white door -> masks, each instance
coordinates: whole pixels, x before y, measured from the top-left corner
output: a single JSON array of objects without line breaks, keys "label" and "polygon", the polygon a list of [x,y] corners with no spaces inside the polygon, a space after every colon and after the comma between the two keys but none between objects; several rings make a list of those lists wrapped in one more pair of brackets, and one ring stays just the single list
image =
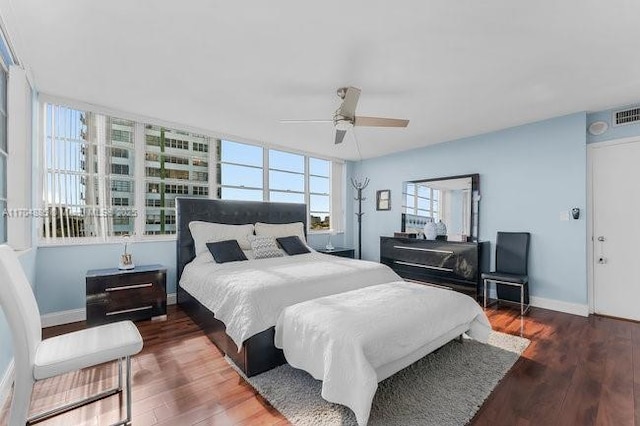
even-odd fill
[{"label": "white door", "polygon": [[593,261],[594,307],[595,313],[640,321],[640,250],[637,245],[640,240],[640,140],[636,142],[594,147],[591,152],[592,166],[593,232]]}]

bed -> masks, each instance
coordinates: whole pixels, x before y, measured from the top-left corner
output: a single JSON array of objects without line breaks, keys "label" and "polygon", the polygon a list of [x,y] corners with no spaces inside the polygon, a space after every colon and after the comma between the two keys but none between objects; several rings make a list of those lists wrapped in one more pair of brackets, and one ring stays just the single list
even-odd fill
[{"label": "bed", "polygon": [[177,198],[177,205],[177,290],[178,304],[203,330],[212,341],[248,376],[256,375],[286,362],[281,350],[274,346],[274,326],[281,311],[289,305],[315,298],[400,279],[389,267],[376,263],[335,257],[314,252],[296,256],[220,264],[195,257],[195,246],[188,223],[198,221],[237,225],[258,223],[282,224],[307,221],[306,205],[299,204],[212,200]]},{"label": "bed", "polygon": [[491,330],[491,326],[479,305],[471,297],[450,290],[401,281],[377,285],[299,303],[283,310],[276,324],[275,345],[283,349],[290,366],[308,371],[315,379],[322,380],[322,397],[329,401],[347,406],[354,412],[359,425],[367,423],[373,399],[378,383],[464,333],[477,340],[485,342]]}]

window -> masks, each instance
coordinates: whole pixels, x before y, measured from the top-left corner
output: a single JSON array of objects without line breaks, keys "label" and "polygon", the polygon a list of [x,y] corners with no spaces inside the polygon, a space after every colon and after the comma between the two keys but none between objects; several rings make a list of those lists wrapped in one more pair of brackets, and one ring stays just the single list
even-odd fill
[{"label": "window", "polygon": [[[261,201],[265,199],[276,202],[307,203],[309,207],[309,227],[310,231],[327,230],[331,228],[331,161],[273,149],[268,150],[266,158],[268,169],[267,177],[263,176],[263,166],[264,152],[262,147],[223,140],[218,144],[218,180],[219,184],[218,197],[222,199],[248,200]],[[265,184],[267,189],[265,198]]]},{"label": "window", "polygon": [[272,201],[298,203],[305,203],[305,156],[276,150],[269,150],[269,200]]},{"label": "window", "polygon": [[[208,146],[211,138],[204,136],[155,126],[147,125],[145,131],[146,150],[145,155],[146,184],[147,190],[145,195],[146,217],[144,233],[150,235],[176,234],[175,207],[175,197],[184,195],[208,197],[208,157],[200,153],[205,152],[202,146]],[[189,150],[189,146],[198,148]]]},{"label": "window", "polygon": [[[134,165],[129,151],[133,149],[133,122],[117,119],[102,115],[55,105],[46,105],[45,111],[46,119],[44,145],[45,178],[44,183],[43,205],[47,213],[43,221],[42,235],[46,238],[106,237],[134,232],[133,221],[120,219],[128,213],[118,209],[125,201],[134,199],[133,171]],[[112,179],[111,175],[118,175],[118,179]],[[113,151],[121,154],[113,157]]]},{"label": "window", "polygon": [[217,165],[217,182],[219,182],[218,194],[218,198],[222,199],[264,201],[263,186],[263,147],[234,142],[225,140],[221,140],[217,145],[218,157],[219,161]]},{"label": "window", "polygon": [[[41,158],[44,166],[42,205],[46,213],[40,229],[43,242],[55,243],[61,239],[92,239],[102,242],[124,234],[151,235],[170,235],[176,233],[176,198],[181,196],[224,199],[303,203],[308,206],[310,231],[331,229],[332,200],[340,200],[341,190],[332,182],[333,172],[340,181],[341,171],[331,161],[280,150],[226,140],[216,140],[211,137],[129,120],[55,104],[45,103],[42,108],[45,120]],[[6,165],[6,138],[0,141],[0,172],[4,173]],[[0,203],[6,203],[6,188],[0,186]]]},{"label": "window", "polygon": [[331,161],[314,158],[309,158],[309,207],[310,215],[309,228],[312,230],[325,230],[331,228],[330,220],[331,204],[330,191],[331,185]]},{"label": "window", "polygon": [[7,207],[7,156],[8,152],[7,137],[7,73],[1,65],[0,67],[0,210],[2,213],[0,220],[0,243],[7,243],[7,217],[4,213]]}]

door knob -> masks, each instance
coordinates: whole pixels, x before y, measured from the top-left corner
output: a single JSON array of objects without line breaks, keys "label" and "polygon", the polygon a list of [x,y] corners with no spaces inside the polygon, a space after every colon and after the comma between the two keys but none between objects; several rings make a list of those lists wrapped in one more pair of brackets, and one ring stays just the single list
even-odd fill
[{"label": "door knob", "polygon": [[604,242],[605,241],[605,237],[604,236],[600,236],[596,239],[600,242]]}]

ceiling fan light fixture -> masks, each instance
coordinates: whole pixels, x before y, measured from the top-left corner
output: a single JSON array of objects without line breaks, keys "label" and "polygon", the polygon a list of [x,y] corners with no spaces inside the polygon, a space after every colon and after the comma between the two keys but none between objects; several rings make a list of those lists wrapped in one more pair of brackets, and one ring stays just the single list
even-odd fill
[{"label": "ceiling fan light fixture", "polygon": [[340,116],[336,116],[334,119],[334,124],[336,129],[338,130],[342,130],[347,131],[353,128],[354,122],[353,124],[353,120],[346,117]]}]

